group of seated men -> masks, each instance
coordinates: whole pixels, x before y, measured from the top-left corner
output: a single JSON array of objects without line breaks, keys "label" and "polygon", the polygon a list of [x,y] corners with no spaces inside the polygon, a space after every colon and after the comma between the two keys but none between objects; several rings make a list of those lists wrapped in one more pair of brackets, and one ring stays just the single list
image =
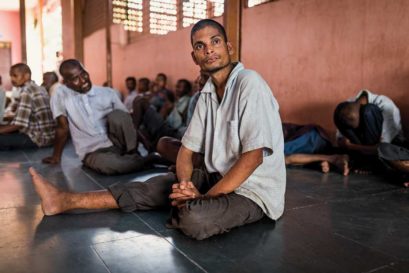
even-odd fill
[{"label": "group of seated men", "polygon": [[[62,191],[42,177],[31,167],[30,171],[35,188],[41,199],[44,215],[53,215],[75,209],[120,209],[124,211],[144,210],[169,207],[173,210],[167,226],[179,229],[189,237],[203,239],[258,220],[265,216],[277,221],[283,214],[286,179],[285,165],[318,163],[323,172],[328,172],[331,165],[335,166],[345,175],[349,174],[351,162],[365,170],[367,162],[373,161],[400,174],[409,173],[409,154],[402,132],[399,110],[389,98],[374,94],[367,90],[361,91],[356,98],[338,105],[334,113],[334,121],[338,129],[338,147],[333,147],[325,131],[317,125],[281,124],[278,105],[269,87],[259,74],[231,61],[234,49],[228,41],[223,26],[213,20],[205,19],[195,24],[191,31],[192,59],[202,69],[193,89],[189,81],[182,79],[177,82],[175,94],[166,88],[166,76],[159,73],[153,85],[147,78],[141,78],[138,83],[132,76],[125,80],[129,94],[122,103],[118,92],[110,88],[93,85],[89,74],[80,62],[74,59],[65,60],[60,66],[59,72],[63,80],[53,93],[50,101],[46,91],[30,80],[31,72],[26,64],[18,64],[11,67],[10,74],[14,86],[21,88],[21,96],[11,123],[0,127],[0,150],[18,147],[40,147],[54,145],[53,154],[42,161],[53,165],[60,162],[64,147],[70,134],[77,154],[85,166],[99,173],[110,175],[137,172],[151,167],[157,161],[176,164],[174,172],[154,177],[143,183],[117,183],[102,191],[79,193]],[[137,150],[140,141],[149,153],[144,157]],[[42,84],[49,90],[56,82],[51,79],[49,84]]]}]

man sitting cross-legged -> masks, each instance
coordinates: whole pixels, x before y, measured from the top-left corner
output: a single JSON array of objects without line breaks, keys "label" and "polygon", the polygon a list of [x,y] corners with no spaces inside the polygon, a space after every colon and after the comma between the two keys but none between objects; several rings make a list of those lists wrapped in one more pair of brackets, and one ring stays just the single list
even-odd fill
[{"label": "man sitting cross-legged", "polygon": [[110,175],[139,171],[152,162],[155,156],[141,157],[137,152],[137,137],[131,118],[126,107],[122,104],[116,91],[107,87],[93,86],[88,73],[79,61],[72,59],[63,61],[60,67],[60,73],[63,78],[63,83],[52,97],[51,104],[53,115],[57,122],[55,142],[53,155],[42,160],[45,163],[55,164],[60,162],[64,147],[70,131],[76,152],[84,165],[100,173]]},{"label": "man sitting cross-legged", "polygon": [[13,103],[14,115],[9,117],[11,121],[10,124],[0,125],[0,150],[8,150],[30,148],[38,148],[52,145],[54,141],[55,129],[55,123],[52,117],[49,100],[49,96],[44,88],[40,87],[31,80],[31,71],[28,65],[21,63],[13,65],[10,69],[10,75],[13,86],[20,89],[20,98]]},{"label": "man sitting cross-legged", "polygon": [[[245,69],[241,63],[231,63],[231,56],[233,52],[232,45],[228,42],[224,28],[214,20],[204,19],[195,24],[191,31],[192,56],[195,63],[211,77],[202,91],[191,122],[182,140],[182,145],[177,160],[177,179],[173,173],[154,177],[143,183],[120,183],[110,186],[108,190],[84,193],[70,193],[61,191],[48,182],[31,169],[34,185],[42,201],[42,207],[45,214],[50,215],[78,208],[94,209],[99,208],[119,208],[126,211],[154,209],[172,205],[173,209],[170,224],[173,228],[177,228],[190,237],[198,239],[202,239],[228,231],[232,228],[257,221],[266,216],[276,221],[283,214],[286,177],[283,147],[283,136],[277,102],[266,82],[254,71]],[[205,168],[193,170],[192,157],[194,152],[205,153]]]}]

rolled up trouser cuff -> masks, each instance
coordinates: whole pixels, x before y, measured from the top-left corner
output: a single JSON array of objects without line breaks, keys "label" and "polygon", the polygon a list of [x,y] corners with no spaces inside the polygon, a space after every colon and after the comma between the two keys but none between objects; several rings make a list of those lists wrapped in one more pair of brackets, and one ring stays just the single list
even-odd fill
[{"label": "rolled up trouser cuff", "polygon": [[131,194],[130,193],[127,189],[126,184],[120,183],[116,183],[108,187],[108,189],[116,201],[120,209],[125,212],[131,212],[136,210],[136,206]]},{"label": "rolled up trouser cuff", "polygon": [[169,194],[171,193],[172,185],[176,180],[176,177],[172,172],[165,175],[159,175],[151,178],[144,182],[139,182],[117,183],[110,186],[108,188],[121,210],[125,212],[131,212],[137,210],[147,210],[166,207],[169,206]]}]

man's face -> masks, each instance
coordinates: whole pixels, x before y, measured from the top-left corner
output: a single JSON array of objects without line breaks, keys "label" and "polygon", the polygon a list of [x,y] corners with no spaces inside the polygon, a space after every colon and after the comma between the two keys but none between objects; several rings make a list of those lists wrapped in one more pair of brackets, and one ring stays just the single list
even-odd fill
[{"label": "man's face", "polygon": [[126,80],[126,86],[128,90],[128,91],[132,91],[135,90],[136,86],[136,82],[132,80]]},{"label": "man's face", "polygon": [[17,69],[13,69],[11,70],[10,71],[10,76],[12,85],[16,87],[20,87],[24,85],[29,79],[30,81],[30,75],[27,73],[22,72]]},{"label": "man's face", "polygon": [[156,77],[155,82],[159,89],[159,90],[165,88],[166,84],[166,79],[165,81],[164,77],[159,75],[159,76]]},{"label": "man's face", "polygon": [[149,89],[149,83],[146,81],[139,81],[138,84],[138,90],[140,93],[147,92]]},{"label": "man's face", "polygon": [[64,84],[71,89],[80,93],[86,93],[91,89],[92,85],[88,72],[86,71],[81,67],[75,67],[71,68],[68,68],[63,71],[62,75],[64,80]]},{"label": "man's face", "polygon": [[207,26],[193,34],[192,41],[193,49],[192,53],[192,57],[195,63],[200,66],[201,70],[210,74],[214,73],[230,65],[231,61],[230,57],[233,53],[231,44],[225,41],[220,33],[215,27]]},{"label": "man's face", "polygon": [[178,81],[176,85],[175,92],[177,97],[182,97],[182,96],[186,94],[184,94],[185,84],[183,81]]},{"label": "man's face", "polygon": [[50,88],[55,82],[56,82],[54,76],[50,74],[44,74],[43,77],[43,81],[42,86],[44,86],[45,87],[48,92]]}]

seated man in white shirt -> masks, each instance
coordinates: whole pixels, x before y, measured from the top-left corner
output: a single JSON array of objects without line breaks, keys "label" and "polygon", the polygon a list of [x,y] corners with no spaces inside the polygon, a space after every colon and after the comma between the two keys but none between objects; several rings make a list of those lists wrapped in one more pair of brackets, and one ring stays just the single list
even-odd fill
[{"label": "seated man in white shirt", "polygon": [[135,77],[131,76],[132,77],[127,77],[125,81],[128,93],[124,101],[124,104],[128,111],[132,112],[132,110],[133,100],[137,97],[138,93],[136,89],[137,85],[137,82]]},{"label": "seated man in white shirt", "polygon": [[[119,208],[124,211],[145,210],[173,206],[172,216],[169,223],[174,228],[178,228],[188,236],[199,240],[228,231],[232,228],[257,221],[266,216],[273,220],[279,219],[283,215],[286,178],[283,136],[278,104],[266,82],[254,71],[245,69],[242,63],[231,63],[232,45],[228,42],[224,28],[214,20],[204,19],[195,24],[191,31],[192,56],[195,63],[210,75],[210,79],[202,90],[191,122],[182,140],[182,145],[177,160],[177,177],[171,174],[154,177],[143,183],[116,184],[103,191],[84,193],[63,192],[41,177],[34,169],[30,169],[34,185],[42,201],[42,209],[46,215],[52,215],[76,208],[92,209],[99,208]],[[205,153],[205,166],[201,169],[193,169],[192,156],[194,152]]]},{"label": "seated man in white shirt", "polygon": [[55,164],[60,162],[64,147],[70,131],[76,152],[84,165],[100,173],[109,175],[133,172],[142,170],[145,166],[151,162],[151,156],[144,158],[137,153],[137,136],[128,111],[121,101],[116,91],[108,87],[101,87],[93,85],[87,72],[79,61],[72,59],[61,62],[60,73],[63,78],[63,83],[51,98],[51,107],[54,117],[57,121],[56,135],[53,155],[42,160],[45,163]]}]

